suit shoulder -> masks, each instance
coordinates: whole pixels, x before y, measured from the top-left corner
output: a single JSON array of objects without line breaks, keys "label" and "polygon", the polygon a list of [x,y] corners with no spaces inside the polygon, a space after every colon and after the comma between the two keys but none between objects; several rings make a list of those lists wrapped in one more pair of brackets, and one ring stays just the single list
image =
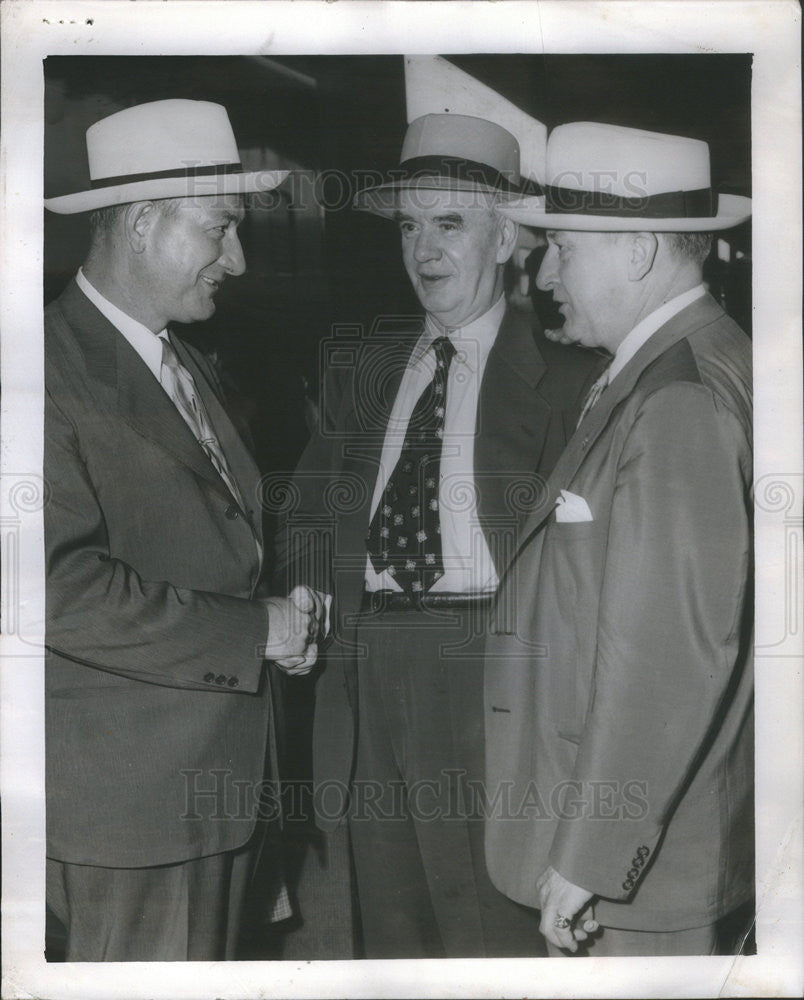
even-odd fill
[{"label": "suit shoulder", "polygon": [[690,333],[672,345],[650,364],[640,376],[639,387],[649,391],[669,382],[690,382],[702,384],[715,391],[737,383],[750,387],[752,377],[751,344],[745,333],[726,315],[714,322]]},{"label": "suit shoulder", "polygon": [[565,366],[586,374],[599,371],[607,365],[610,359],[607,355],[578,345],[564,345],[550,340],[542,333],[538,333],[535,338],[538,347],[549,367],[558,366]]},{"label": "suit shoulder", "polygon": [[46,382],[50,382],[55,373],[62,373],[71,368],[84,368],[82,356],[75,333],[62,308],[60,299],[56,299],[46,306],[44,312],[44,349]]},{"label": "suit shoulder", "polygon": [[566,389],[580,389],[589,386],[610,361],[608,355],[577,345],[564,345],[548,339],[537,323],[532,330],[534,343],[547,368],[547,377],[555,380]]},{"label": "suit shoulder", "polygon": [[671,386],[679,387],[687,386],[700,388],[718,407],[732,412],[747,429],[751,427],[752,395],[751,345],[748,338],[736,324],[726,316],[690,334],[673,345],[644,370],[636,386],[643,396],[649,396]]}]

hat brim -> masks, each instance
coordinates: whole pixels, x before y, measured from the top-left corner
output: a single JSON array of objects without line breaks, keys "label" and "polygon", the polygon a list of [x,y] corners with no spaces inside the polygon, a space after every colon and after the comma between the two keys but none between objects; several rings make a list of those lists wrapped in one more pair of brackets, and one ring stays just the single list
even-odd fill
[{"label": "hat brim", "polygon": [[552,213],[545,211],[545,198],[541,196],[528,196],[497,206],[497,211],[516,222],[538,228],[571,231],[610,232],[710,232],[731,228],[744,222],[751,217],[751,198],[721,193],[718,197],[718,213],[715,217],[648,218],[628,216]]},{"label": "hat brim", "polygon": [[247,194],[271,191],[283,182],[291,171],[254,171],[217,175],[150,179],[80,192],[44,200],[46,209],[59,214],[74,214],[139,201],[186,197],[199,197],[224,194]]},{"label": "hat brim", "polygon": [[[393,218],[398,210],[397,194],[402,191],[415,191],[421,195],[419,208],[433,207],[437,203],[432,201],[428,204],[427,191],[440,191],[471,192],[498,197],[503,200],[512,199],[522,199],[521,191],[514,190],[506,191],[494,186],[449,177],[429,176],[425,180],[403,179],[359,192],[353,200],[353,208],[388,218]],[[484,199],[477,204],[487,204]]]}]

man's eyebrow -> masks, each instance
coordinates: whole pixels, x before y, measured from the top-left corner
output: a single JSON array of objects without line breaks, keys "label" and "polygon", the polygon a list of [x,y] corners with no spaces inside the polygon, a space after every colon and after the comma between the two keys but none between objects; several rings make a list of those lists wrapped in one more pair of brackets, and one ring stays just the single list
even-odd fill
[{"label": "man's eyebrow", "polygon": [[[459,213],[448,213],[443,215],[435,216],[432,221],[437,224],[447,223],[458,224],[463,224],[465,220],[463,215]],[[405,214],[399,210],[396,210],[393,217],[395,222],[401,222],[405,221],[414,222],[412,216]]]}]

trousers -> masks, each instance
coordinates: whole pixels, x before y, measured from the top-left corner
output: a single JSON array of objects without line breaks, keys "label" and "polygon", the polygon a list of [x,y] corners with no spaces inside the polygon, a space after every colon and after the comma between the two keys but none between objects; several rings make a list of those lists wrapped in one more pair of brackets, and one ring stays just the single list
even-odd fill
[{"label": "trousers", "polygon": [[482,648],[485,612],[468,609],[421,610],[413,608],[366,613],[358,622],[358,746],[349,823],[365,952],[367,958],[483,957],[542,956],[546,953],[538,928],[538,913],[511,901],[493,886],[486,872],[483,841],[484,779],[483,668]]}]

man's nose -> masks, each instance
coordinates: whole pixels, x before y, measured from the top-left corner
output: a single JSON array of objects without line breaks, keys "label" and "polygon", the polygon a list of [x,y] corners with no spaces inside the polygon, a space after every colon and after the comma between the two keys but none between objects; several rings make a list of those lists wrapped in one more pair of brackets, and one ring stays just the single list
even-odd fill
[{"label": "man's nose", "polygon": [[227,234],[224,240],[223,247],[223,252],[219,258],[222,265],[229,275],[236,276],[242,275],[246,269],[246,264],[244,255],[240,241],[236,232],[232,231]]},{"label": "man's nose", "polygon": [[441,250],[437,234],[433,230],[428,227],[424,227],[417,233],[414,249],[414,257],[416,261],[421,263],[426,261],[440,258],[441,254]]},{"label": "man's nose", "polygon": [[558,283],[557,264],[557,251],[555,247],[548,245],[540,266],[536,276],[536,286],[543,291],[550,291]]}]

